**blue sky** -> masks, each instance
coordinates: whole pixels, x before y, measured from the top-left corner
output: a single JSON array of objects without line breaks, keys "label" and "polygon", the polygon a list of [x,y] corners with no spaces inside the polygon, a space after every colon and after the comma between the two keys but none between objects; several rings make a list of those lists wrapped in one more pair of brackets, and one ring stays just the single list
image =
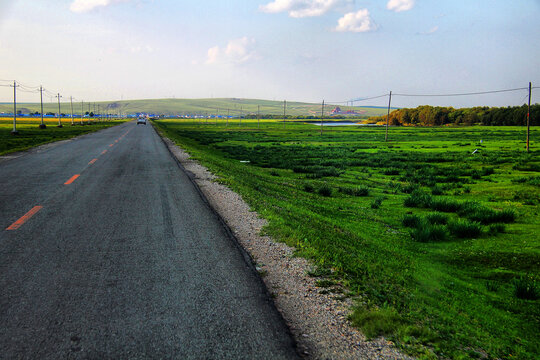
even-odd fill
[{"label": "blue sky", "polygon": [[[0,80],[14,79],[31,86],[43,86],[52,92],[88,101],[151,98],[185,98],[238,97],[298,101],[335,102],[387,93],[427,93],[438,94],[526,87],[531,80],[534,86],[540,85],[540,24],[540,0],[269,0],[183,1],[161,0],[3,0],[0,4]],[[462,106],[484,105],[499,106],[523,104],[526,91],[468,97],[421,98],[394,97],[394,106],[414,106],[422,104]],[[13,92],[6,87],[0,87],[0,101],[11,101]],[[38,101],[35,94],[20,92],[20,101]],[[384,105],[385,98],[356,104]]]}]

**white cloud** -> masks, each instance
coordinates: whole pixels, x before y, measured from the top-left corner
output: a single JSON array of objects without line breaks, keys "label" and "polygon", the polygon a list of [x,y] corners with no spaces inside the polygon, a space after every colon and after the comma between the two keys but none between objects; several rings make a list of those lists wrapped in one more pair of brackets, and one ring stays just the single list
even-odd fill
[{"label": "white cloud", "polygon": [[437,32],[439,29],[439,27],[437,26],[435,26],[433,27],[427,31],[425,31],[417,34],[422,35],[430,35]]},{"label": "white cloud", "polygon": [[296,18],[320,16],[337,7],[345,3],[349,3],[351,0],[275,0],[265,5],[261,5],[260,8],[263,12],[271,13],[288,12],[290,17]]},{"label": "white cloud", "polygon": [[217,63],[220,52],[219,46],[216,46],[209,49],[208,48],[207,55],[207,59],[206,63],[209,64]]},{"label": "white cloud", "polygon": [[126,2],[131,0],[74,0],[70,6],[70,11],[77,13],[81,13],[88,12],[96,8],[101,7],[105,7],[110,5],[114,3]]},{"label": "white cloud", "polygon": [[367,9],[362,9],[356,12],[351,12],[346,14],[338,20],[338,25],[335,29],[335,31],[342,32],[366,32],[371,31],[376,29],[376,26],[373,22]]},{"label": "white cloud", "polygon": [[411,9],[414,5],[415,1],[413,0],[389,0],[387,4],[387,9],[390,10],[397,12],[406,11]]},{"label": "white cloud", "polygon": [[207,57],[206,64],[227,63],[241,64],[253,59],[256,58],[256,53],[254,49],[255,44],[255,40],[246,37],[230,40],[225,48],[221,49],[219,46],[215,46],[207,50]]}]

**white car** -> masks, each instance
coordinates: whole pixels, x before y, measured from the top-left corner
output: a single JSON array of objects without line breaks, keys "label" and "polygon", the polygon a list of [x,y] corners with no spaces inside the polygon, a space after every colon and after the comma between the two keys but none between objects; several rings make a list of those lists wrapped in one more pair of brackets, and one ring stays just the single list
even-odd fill
[{"label": "white car", "polygon": [[142,124],[146,125],[147,123],[146,119],[144,118],[138,118],[137,123],[137,125]]}]

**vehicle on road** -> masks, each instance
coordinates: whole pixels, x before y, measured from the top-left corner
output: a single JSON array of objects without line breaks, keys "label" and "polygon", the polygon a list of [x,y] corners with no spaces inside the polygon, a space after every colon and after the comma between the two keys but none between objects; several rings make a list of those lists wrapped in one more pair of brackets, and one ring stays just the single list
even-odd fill
[{"label": "vehicle on road", "polygon": [[146,125],[147,123],[147,122],[146,118],[138,118],[137,121],[137,125],[142,124]]}]

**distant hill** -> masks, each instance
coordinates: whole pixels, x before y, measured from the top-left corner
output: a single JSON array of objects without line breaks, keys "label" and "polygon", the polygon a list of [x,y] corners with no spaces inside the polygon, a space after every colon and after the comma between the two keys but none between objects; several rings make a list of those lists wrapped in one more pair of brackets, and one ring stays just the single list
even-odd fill
[{"label": "distant hill", "polygon": [[[147,113],[151,114],[178,115],[188,114],[203,115],[228,114],[237,116],[239,115],[256,114],[260,106],[260,114],[268,114],[279,115],[283,114],[283,101],[276,101],[253,99],[229,98],[214,98],[210,99],[159,99],[95,102],[96,106],[100,105],[103,113],[122,114]],[[287,102],[286,115],[311,115],[319,117],[321,112],[321,104],[298,102]],[[353,110],[364,117],[383,115],[386,109],[377,107],[348,107],[340,105],[343,110]],[[40,103],[20,103],[16,108],[24,113],[40,111]],[[44,113],[51,112],[56,113],[58,109],[58,103],[44,103]],[[0,103],[0,113],[5,112],[10,113],[14,110],[12,103]],[[70,103],[62,102],[61,107],[61,112],[67,114],[71,113]],[[81,102],[73,104],[75,114],[81,114]],[[328,104],[325,108],[326,117],[336,105]],[[84,112],[89,110],[88,103],[84,103]],[[94,111],[93,101],[90,105],[90,111]]]}]

